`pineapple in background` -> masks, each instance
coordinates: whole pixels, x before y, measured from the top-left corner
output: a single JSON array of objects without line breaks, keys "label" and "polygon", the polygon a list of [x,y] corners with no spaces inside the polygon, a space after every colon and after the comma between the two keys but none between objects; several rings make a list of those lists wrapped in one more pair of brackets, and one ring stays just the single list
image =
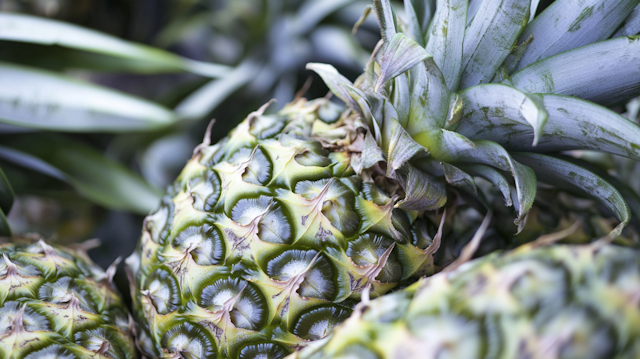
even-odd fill
[{"label": "pineapple in background", "polygon": [[527,246],[502,254],[494,253],[467,263],[451,271],[439,273],[402,290],[359,305],[354,314],[328,337],[293,355],[290,359],[402,358],[421,359],[444,358],[549,358],[637,358],[640,354],[640,260],[640,251],[596,242],[588,245],[559,245],[533,249]]},{"label": "pineapple in background", "polygon": [[605,108],[640,94],[640,43],[634,18],[640,0],[598,1],[558,0],[534,18],[538,1],[485,1],[441,0],[433,8],[430,1],[405,1],[404,21],[395,15],[388,1],[375,0],[374,6],[383,38],[360,77],[353,84],[329,65],[309,64],[347,108],[323,98],[308,101],[300,97],[275,114],[264,114],[268,104],[256,111],[217,144],[210,144],[207,135],[156,211],[146,218],[139,246],[127,260],[140,349],[150,357],[228,358],[279,358],[325,336],[348,316],[364,292],[376,296],[435,272],[434,253],[441,246],[457,239],[442,236],[443,222],[465,220],[463,211],[438,216],[437,211],[467,203],[480,209],[492,206],[475,179],[490,183],[515,214],[494,218],[493,229],[505,222],[514,222],[514,232],[522,232],[536,197],[538,180],[555,188],[594,196],[619,220],[611,229],[611,236],[619,236],[632,215],[617,186],[557,153],[568,150],[596,150],[640,160],[640,126]]},{"label": "pineapple in background", "polygon": [[30,359],[54,358],[61,359],[102,358],[132,359],[138,357],[132,336],[133,326],[131,316],[112,282],[112,278],[115,273],[115,265],[111,266],[106,272],[92,262],[83,250],[76,250],[50,245],[41,240],[35,242],[24,239],[12,239],[12,243],[0,243],[0,358],[5,359],[17,358]]}]

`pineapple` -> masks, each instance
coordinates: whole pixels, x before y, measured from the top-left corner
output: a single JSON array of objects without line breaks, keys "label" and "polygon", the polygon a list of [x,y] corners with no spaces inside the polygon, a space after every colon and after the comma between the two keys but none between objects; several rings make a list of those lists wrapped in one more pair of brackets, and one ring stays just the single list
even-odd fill
[{"label": "pineapple", "polygon": [[291,359],[402,358],[411,359],[454,358],[530,358],[534,359],[575,358],[640,358],[640,254],[637,250],[595,242],[587,245],[558,245],[532,249],[526,245],[505,254],[494,253],[467,263],[451,271],[442,272],[418,282],[405,289],[359,305],[352,315],[328,337],[287,358]]},{"label": "pineapple", "polygon": [[[364,293],[376,297],[438,270],[433,256],[443,240],[443,223],[467,221],[465,217],[451,217],[460,203],[467,203],[482,211],[491,204],[475,182],[481,178],[494,185],[507,207],[514,207],[514,216],[500,216],[496,221],[514,221],[514,232],[522,231],[536,196],[537,178],[562,190],[592,194],[619,220],[610,233],[618,236],[631,217],[629,209],[616,187],[586,169],[552,154],[569,149],[599,150],[640,160],[640,127],[605,107],[628,99],[640,93],[640,40],[632,36],[602,41],[621,31],[634,31],[635,22],[625,22],[640,0],[596,1],[563,0],[555,2],[537,17],[533,17],[538,1],[485,1],[439,0],[434,10],[428,1],[405,1],[405,20],[396,17],[388,1],[375,0],[375,12],[381,26],[382,40],[362,74],[353,84],[328,65],[310,64],[347,108],[325,98],[310,100],[299,98],[275,114],[266,114],[267,105],[252,113],[223,140],[211,145],[208,133],[156,211],[146,217],[138,248],[127,260],[140,349],[149,357],[222,358],[279,358],[325,336],[348,315]],[[600,17],[606,18],[606,26],[592,23]],[[453,210],[446,216],[439,212],[444,207]]]},{"label": "pineapple", "polygon": [[111,281],[115,271],[115,266],[110,267],[106,272],[94,264],[82,250],[73,250],[50,245],[41,240],[34,244],[24,240],[18,240],[13,243],[0,243],[0,359],[30,359],[57,358],[61,359],[102,358],[130,359],[138,357],[132,336],[133,324],[127,309]]}]

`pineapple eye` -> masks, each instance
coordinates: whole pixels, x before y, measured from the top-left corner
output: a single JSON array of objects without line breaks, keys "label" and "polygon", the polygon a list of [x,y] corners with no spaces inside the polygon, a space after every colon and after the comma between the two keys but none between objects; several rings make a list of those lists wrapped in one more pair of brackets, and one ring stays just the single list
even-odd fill
[{"label": "pineapple eye", "polygon": [[[304,280],[298,290],[298,294],[303,297],[307,297],[330,300],[335,296],[335,284],[333,280],[335,276],[333,267],[327,258],[321,255],[316,257],[317,252],[313,250],[306,251],[302,250],[287,250],[268,262],[267,265],[267,275],[275,280],[286,281],[300,275],[304,275]],[[309,267],[313,261],[313,264]]]},{"label": "pineapple eye", "polygon": [[239,355],[239,359],[277,359],[284,358],[290,352],[282,346],[274,343],[260,343],[258,344],[253,344],[244,346],[240,351]]},{"label": "pineapple eye", "polygon": [[24,359],[77,359],[79,358],[71,353],[61,345],[57,344],[54,344],[32,353],[26,356]]},{"label": "pineapple eye", "polygon": [[97,312],[94,303],[86,290],[79,288],[71,277],[63,277],[53,283],[46,283],[39,288],[39,298],[44,301],[60,305],[64,305],[73,301],[77,300],[81,309],[87,312],[93,313]]},{"label": "pineapple eye", "polygon": [[[387,249],[393,244],[392,240],[382,236],[378,236],[366,234],[359,237],[355,240],[348,243],[348,247],[346,253],[358,266],[368,266],[378,264],[380,258]],[[402,276],[402,267],[396,257],[395,251],[392,251],[387,260],[382,270],[375,279],[383,283],[389,283],[398,282]]]},{"label": "pineapple eye", "polygon": [[233,300],[239,293],[241,293],[239,297],[235,299],[230,315],[232,323],[239,328],[254,330],[260,330],[264,325],[268,316],[266,300],[260,291],[253,285],[243,280],[235,278],[224,278],[216,281],[212,284],[205,287],[202,291],[201,295],[200,306],[204,307],[214,312],[221,309],[229,300]]},{"label": "pineapple eye", "polygon": [[[338,179],[334,179],[329,186],[328,190],[324,195],[323,200],[322,213],[336,229],[337,229],[346,237],[351,237],[356,233],[360,225],[360,220],[355,208],[355,197],[353,191]],[[329,179],[314,181],[302,181],[296,184],[295,193],[309,200],[316,198],[322,193],[329,181]]]},{"label": "pineapple eye", "polygon": [[158,267],[150,273],[150,275],[146,278],[144,286],[142,288],[143,294],[147,295],[155,307],[159,314],[166,314],[175,310],[181,305],[180,288],[177,279],[169,269],[165,267]]},{"label": "pineapple eye", "polygon": [[249,130],[250,134],[254,136],[259,139],[266,139],[274,136],[280,133],[284,127],[286,118],[281,116],[273,115],[262,115],[254,118],[254,119]]},{"label": "pineapple eye", "polygon": [[202,176],[198,176],[190,180],[189,185],[189,189],[193,199],[193,206],[196,210],[208,212],[212,211],[220,196],[220,181],[217,174],[211,170],[207,170]]},{"label": "pineapple eye", "polygon": [[299,337],[308,340],[317,340],[323,338],[332,331],[333,328],[340,324],[349,317],[351,311],[345,308],[334,306],[328,306],[326,307],[316,308],[306,312],[301,315],[296,322],[293,333]]},{"label": "pineapple eye", "polygon": [[251,156],[253,149],[245,147],[240,149],[229,159],[229,163],[236,165],[246,162],[250,160],[242,176],[243,180],[246,182],[258,185],[264,185],[271,179],[271,170],[272,166],[270,161],[260,148],[256,149],[252,159]]},{"label": "pineapple eye", "polygon": [[[25,330],[32,331],[51,330],[49,323],[45,316],[38,313],[28,306],[26,306],[22,318],[22,322]],[[22,306],[20,303],[13,301],[5,302],[4,305],[0,310],[0,333],[5,333],[11,330],[11,328],[14,324],[14,320],[19,313]]]},{"label": "pineapple eye", "polygon": [[[117,331],[103,327],[98,328],[76,333],[74,337],[75,343],[94,353],[100,351],[105,343],[109,343],[109,345],[105,356],[115,358],[126,358],[127,354],[126,337]],[[119,345],[113,345],[115,344],[121,344]]]},{"label": "pineapple eye", "polygon": [[170,196],[165,196],[162,200],[161,204],[157,211],[145,218],[145,229],[148,231],[153,242],[160,244],[167,238],[170,226],[173,219],[173,213],[174,207]]},{"label": "pineapple eye", "polygon": [[261,196],[257,198],[239,200],[234,207],[231,214],[231,219],[242,225],[247,225],[256,218],[262,215],[259,224],[259,229],[258,236],[262,241],[281,244],[289,244],[292,238],[291,226],[287,219],[290,218],[282,206],[276,202],[272,202],[271,197],[265,196]]},{"label": "pineapple eye", "polygon": [[208,332],[208,331],[199,325],[190,323],[183,323],[175,325],[171,328],[162,336],[161,343],[162,347],[173,357],[188,359],[216,359],[216,348],[214,339]]},{"label": "pineapple eye", "polygon": [[220,263],[224,256],[225,249],[222,237],[217,229],[213,226],[206,224],[205,225],[188,227],[178,234],[173,241],[173,246],[180,251],[188,251],[196,263],[200,265],[214,265]]}]

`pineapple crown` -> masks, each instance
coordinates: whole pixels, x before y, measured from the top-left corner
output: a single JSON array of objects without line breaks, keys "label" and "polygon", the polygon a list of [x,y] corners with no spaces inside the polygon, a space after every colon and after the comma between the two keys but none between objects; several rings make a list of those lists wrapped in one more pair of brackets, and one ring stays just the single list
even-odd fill
[{"label": "pineapple crown", "polygon": [[[355,170],[362,172],[382,161],[386,164],[386,177],[399,182],[405,194],[394,206],[410,210],[432,210],[442,207],[447,201],[446,185],[455,186],[457,190],[478,195],[474,177],[483,177],[499,189],[507,206],[513,206],[517,212],[515,222],[521,232],[534,201],[538,179],[563,189],[587,193],[599,199],[621,222],[611,233],[618,236],[631,217],[629,204],[637,213],[640,207],[637,196],[627,196],[628,205],[621,193],[630,193],[628,188],[603,173],[595,174],[582,163],[559,152],[576,149],[600,151],[640,161],[640,126],[605,107],[622,103],[640,94],[640,0],[557,0],[535,17],[538,0],[426,0],[404,0],[404,20],[396,16],[388,0],[374,0],[374,6],[365,11],[364,17],[373,9],[380,25],[382,38],[360,77],[353,84],[330,65],[311,63],[306,66],[320,75],[334,95],[346,103],[367,129],[361,155],[353,161]],[[479,200],[487,206],[480,193]]]}]

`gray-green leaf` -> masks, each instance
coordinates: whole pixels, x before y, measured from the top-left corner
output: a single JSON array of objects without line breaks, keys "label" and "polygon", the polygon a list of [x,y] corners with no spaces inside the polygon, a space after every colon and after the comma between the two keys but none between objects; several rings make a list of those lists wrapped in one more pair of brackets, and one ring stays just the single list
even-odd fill
[{"label": "gray-green leaf", "polygon": [[0,83],[4,84],[0,89],[0,122],[19,126],[70,132],[123,132],[152,130],[172,123],[175,119],[174,114],[166,108],[146,100],[105,88],[49,72],[0,62]]},{"label": "gray-green leaf", "polygon": [[380,75],[375,86],[375,91],[378,92],[385,84],[389,80],[408,70],[423,60],[430,56],[422,47],[409,37],[401,33],[395,33],[392,37],[388,45],[385,49],[383,55],[380,65]]}]

